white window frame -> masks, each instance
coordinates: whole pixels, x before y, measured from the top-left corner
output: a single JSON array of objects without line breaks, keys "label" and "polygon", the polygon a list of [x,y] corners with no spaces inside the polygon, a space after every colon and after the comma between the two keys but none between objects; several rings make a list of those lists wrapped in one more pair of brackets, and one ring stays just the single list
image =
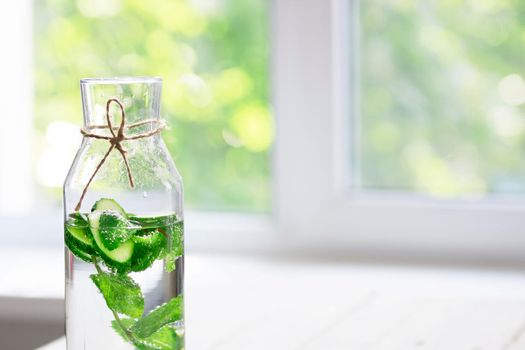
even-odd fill
[{"label": "white window frame", "polygon": [[274,165],[275,203],[279,231],[313,249],[347,255],[358,254],[388,255],[509,262],[525,261],[525,201],[490,198],[479,200],[436,200],[415,195],[383,192],[363,193],[350,191],[350,136],[358,136],[358,100],[353,101],[350,80],[352,73],[349,57],[357,47],[352,45],[351,28],[358,29],[358,0],[274,0],[273,5],[273,57],[272,61],[273,93],[277,134]]}]

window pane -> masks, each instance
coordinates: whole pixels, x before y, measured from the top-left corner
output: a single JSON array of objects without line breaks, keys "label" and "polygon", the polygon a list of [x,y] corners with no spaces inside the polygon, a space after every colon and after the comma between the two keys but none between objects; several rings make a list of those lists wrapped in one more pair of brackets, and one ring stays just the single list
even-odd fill
[{"label": "window pane", "polygon": [[166,142],[184,179],[187,207],[202,209],[269,211],[269,151],[273,137],[273,126],[268,106],[267,77],[268,50],[266,1],[222,0],[82,1],[47,0],[35,2],[36,73],[35,132],[37,136],[36,173],[38,182],[46,189],[58,192],[79,142],[78,129],[82,117],[79,90],[79,78],[93,76],[134,76],[151,75],[164,77],[162,116],[167,119],[171,129],[163,134]]},{"label": "window pane", "polygon": [[525,2],[518,0],[462,1],[368,0],[360,2],[360,55],[358,67],[360,112],[356,152],[358,187],[366,189],[411,191],[438,196],[455,197],[490,194],[520,194],[525,192],[525,14]]}]

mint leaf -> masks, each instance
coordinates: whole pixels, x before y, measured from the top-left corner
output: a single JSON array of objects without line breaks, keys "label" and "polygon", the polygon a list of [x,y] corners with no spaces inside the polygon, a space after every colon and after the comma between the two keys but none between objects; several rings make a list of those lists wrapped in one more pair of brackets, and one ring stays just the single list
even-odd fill
[{"label": "mint leaf", "polygon": [[105,210],[103,211],[96,211],[90,214],[89,215],[89,219],[92,229],[99,231],[101,242],[106,249],[110,250],[114,250],[129,239],[138,227],[132,224],[123,216],[119,212],[111,210]]},{"label": "mint leaf", "polygon": [[183,255],[184,251],[184,243],[183,238],[184,230],[184,226],[182,221],[177,223],[166,228],[166,234],[168,238],[167,245],[167,251],[165,259],[165,268],[167,272],[171,272],[175,270],[176,266],[176,262],[177,258]]},{"label": "mint leaf", "polygon": [[109,308],[113,311],[133,317],[140,317],[144,310],[144,299],[139,286],[129,277],[125,275],[119,275],[110,273],[101,272],[91,275],[90,277],[101,292]]},{"label": "mint leaf", "polygon": [[173,226],[178,220],[176,215],[174,214],[162,216],[139,216],[131,214],[129,216],[130,222],[136,225],[140,226],[140,230],[136,231],[135,234],[140,236],[147,235],[157,232],[157,229],[161,228],[164,232],[164,228]]},{"label": "mint leaf", "polygon": [[[125,340],[129,342],[130,338],[126,332],[136,321],[136,319],[130,318],[125,318],[123,319],[118,320],[120,321],[114,320],[112,322],[112,327],[116,332],[118,334]],[[123,325],[124,329],[122,327]]]},{"label": "mint leaf", "polygon": [[[133,333],[131,333],[131,341],[137,349],[142,350],[179,350],[183,348],[184,343],[182,337],[178,335],[173,327],[169,325],[166,325],[148,337],[141,339],[134,337]],[[129,319],[122,319],[119,324],[117,320],[112,321],[112,327],[123,339],[129,341],[130,338],[122,328],[121,323],[129,333],[130,329],[137,321],[134,319],[127,318]]]},{"label": "mint leaf", "polygon": [[182,319],[183,313],[183,297],[180,295],[152,311],[147,315],[138,320],[130,329],[132,332],[140,338],[147,338],[164,326],[175,321]]},{"label": "mint leaf", "polygon": [[139,225],[144,229],[155,229],[159,227],[163,227],[170,226],[177,222],[177,218],[175,214],[159,216],[138,216],[130,213],[129,217],[130,221]]},{"label": "mint leaf", "polygon": [[136,236],[132,238],[135,245],[134,251],[129,265],[129,269],[136,272],[145,270],[151,266],[166,245],[166,240],[164,236],[156,231],[155,233],[145,236]]},{"label": "mint leaf", "polygon": [[183,255],[184,249],[183,235],[184,229],[183,222],[179,220],[175,214],[170,215],[153,217],[144,217],[133,215],[129,215],[129,219],[130,223],[138,226],[141,228],[133,233],[136,237],[141,236],[145,237],[155,234],[160,234],[166,238],[166,242],[165,246],[159,254],[157,258],[165,258],[165,268],[168,273],[176,269],[176,260]]},{"label": "mint leaf", "polygon": [[163,327],[159,330],[148,337],[144,339],[138,339],[134,342],[137,347],[141,350],[177,350],[182,349],[183,343],[182,339],[177,335],[175,331],[172,327],[168,325]]},{"label": "mint leaf", "polygon": [[83,227],[87,227],[89,226],[88,222],[87,217],[85,214],[78,212],[74,212],[76,213],[69,214],[69,217],[67,221],[67,224],[73,226]]}]

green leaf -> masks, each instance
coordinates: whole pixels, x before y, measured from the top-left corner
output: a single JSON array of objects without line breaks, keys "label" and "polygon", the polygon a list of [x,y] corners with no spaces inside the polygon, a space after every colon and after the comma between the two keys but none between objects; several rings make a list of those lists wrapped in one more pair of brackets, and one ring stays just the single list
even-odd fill
[{"label": "green leaf", "polygon": [[88,217],[84,214],[79,212],[75,212],[70,214],[69,215],[67,222],[68,225],[73,226],[83,227],[87,227],[89,226],[87,218]]},{"label": "green leaf", "polygon": [[167,245],[167,251],[165,259],[165,268],[167,272],[175,271],[176,265],[176,261],[179,257],[183,255],[184,251],[184,226],[182,220],[174,225],[168,226],[165,232],[168,238]]},{"label": "green leaf", "polygon": [[177,335],[174,328],[168,325],[163,327],[159,330],[148,337],[144,339],[136,339],[134,343],[141,350],[177,350],[182,349],[183,345],[183,339]]},{"label": "green leaf", "polygon": [[90,214],[89,217],[92,228],[99,231],[101,241],[105,248],[109,250],[114,250],[129,239],[138,228],[138,227],[134,225],[117,211],[109,210],[102,211],[96,211]]},{"label": "green leaf", "polygon": [[145,270],[151,266],[166,245],[166,239],[163,235],[156,231],[148,236],[134,236],[132,239],[135,244],[135,248],[129,264],[129,270],[138,272]]},{"label": "green leaf", "polygon": [[148,337],[167,324],[182,319],[183,313],[183,296],[179,296],[172,299],[167,303],[166,303],[152,311],[147,315],[138,320],[130,329],[134,334],[143,339]]},{"label": "green leaf", "polygon": [[142,229],[155,229],[161,227],[167,227],[176,224],[178,220],[175,214],[159,216],[138,216],[133,214],[129,214],[130,221],[141,226]]},{"label": "green leaf", "polygon": [[155,258],[165,258],[165,268],[167,272],[172,272],[176,267],[176,261],[184,252],[184,245],[183,238],[184,228],[183,221],[180,221],[175,214],[170,214],[172,215],[143,217],[134,215],[129,215],[129,219],[131,223],[140,226],[140,229],[133,234],[136,236],[141,236],[145,237],[157,234],[161,234],[166,240],[163,249]]},{"label": "green leaf", "polygon": [[[125,340],[135,345],[136,348],[140,350],[178,350],[182,349],[184,344],[183,337],[178,335],[173,327],[169,325],[164,326],[147,338],[139,339],[130,331],[131,327],[138,321],[135,319],[127,318],[121,320],[120,323],[116,320],[112,321],[112,328]],[[126,331],[131,333],[131,337],[127,334]],[[125,328],[125,331],[121,326],[122,324]]]},{"label": "green leaf", "polygon": [[[129,342],[130,338],[126,332],[136,321],[136,319],[130,318],[122,318],[124,319],[120,319],[120,322],[116,320],[112,320],[112,327],[116,332],[118,334],[125,340]],[[123,325],[125,329],[122,328]]]},{"label": "green leaf", "polygon": [[113,311],[133,317],[140,317],[144,310],[144,299],[139,286],[129,277],[125,275],[120,275],[103,272],[91,275],[90,277],[101,292],[109,308]]}]

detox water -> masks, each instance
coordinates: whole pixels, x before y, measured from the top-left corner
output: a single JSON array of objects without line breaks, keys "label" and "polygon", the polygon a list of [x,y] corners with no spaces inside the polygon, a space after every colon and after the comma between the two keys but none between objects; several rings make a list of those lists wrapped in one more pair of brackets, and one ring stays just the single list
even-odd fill
[{"label": "detox water", "polygon": [[102,199],[97,201],[89,213],[71,213],[66,221],[64,235],[67,248],[66,295],[68,313],[66,323],[68,349],[114,349],[175,350],[184,349],[183,285],[183,223],[176,214],[144,217],[128,213],[113,199]]}]

